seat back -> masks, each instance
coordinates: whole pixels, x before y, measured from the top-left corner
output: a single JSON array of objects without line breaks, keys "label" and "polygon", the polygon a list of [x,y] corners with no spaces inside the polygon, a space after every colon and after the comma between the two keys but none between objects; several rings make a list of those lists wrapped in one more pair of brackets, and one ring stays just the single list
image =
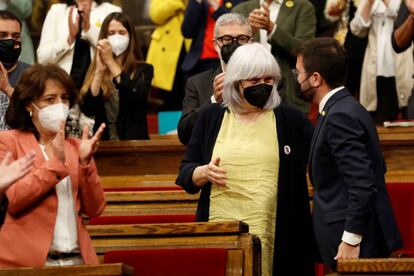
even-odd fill
[{"label": "seat back", "polygon": [[117,263],[121,262],[135,268],[135,275],[144,276],[162,276],[166,275],[173,276],[209,276],[213,275],[222,276],[226,275],[226,270],[227,250],[224,248],[179,248],[175,249],[156,249],[134,250],[120,250],[106,252],[104,258],[104,263]]},{"label": "seat back", "polygon": [[90,225],[100,225],[121,224],[143,224],[166,223],[172,223],[191,222],[195,222],[195,215],[188,215],[182,214],[184,215],[151,215],[129,216],[103,216],[91,218],[88,223]]},{"label": "seat back", "polygon": [[414,183],[387,183],[387,188],[391,203],[402,238],[404,243],[404,248],[398,252],[400,253],[414,258],[414,192]]}]

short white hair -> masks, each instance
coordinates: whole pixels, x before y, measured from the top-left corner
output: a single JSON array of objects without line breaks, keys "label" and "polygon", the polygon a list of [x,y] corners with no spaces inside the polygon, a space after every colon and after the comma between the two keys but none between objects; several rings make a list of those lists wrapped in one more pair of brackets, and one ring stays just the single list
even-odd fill
[{"label": "short white hair", "polygon": [[252,30],[250,25],[248,21],[245,16],[239,13],[225,13],[218,18],[215,24],[214,31],[214,37],[217,38],[219,34],[220,28],[224,26],[234,25],[245,26],[248,28],[250,35],[252,32]]},{"label": "short white hair", "polygon": [[270,96],[263,109],[266,110],[272,110],[281,104],[281,99],[277,90],[277,85],[281,78],[281,74],[280,67],[271,53],[266,47],[258,43],[253,43],[240,46],[232,55],[227,65],[226,69],[223,92],[223,105],[227,107],[232,107],[239,110],[242,109],[243,103],[243,99],[239,90],[239,83],[244,80],[266,77],[272,77],[274,81],[273,89]]}]

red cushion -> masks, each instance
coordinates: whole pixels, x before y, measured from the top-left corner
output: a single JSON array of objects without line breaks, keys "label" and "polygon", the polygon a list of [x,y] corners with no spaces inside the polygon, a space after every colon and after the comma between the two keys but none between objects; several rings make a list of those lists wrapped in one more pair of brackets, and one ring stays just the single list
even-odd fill
[{"label": "red cushion", "polygon": [[157,114],[147,114],[147,123],[148,133],[151,134],[158,134],[158,118]]},{"label": "red cushion", "polygon": [[110,192],[111,191],[123,192],[124,191],[158,191],[177,190],[182,190],[182,187],[178,186],[170,186],[166,187],[128,187],[110,188],[104,188],[104,191]]},{"label": "red cushion", "polygon": [[226,271],[227,250],[223,248],[183,248],[179,249],[162,249],[140,250],[128,250],[110,251],[105,254],[104,259],[104,263],[115,263],[122,262],[135,268],[135,275],[144,276],[162,276],[166,275],[173,276],[210,276],[212,275],[216,276],[225,275]]},{"label": "red cushion", "polygon": [[403,241],[404,241],[404,248],[398,253],[414,256],[414,189],[414,183],[387,183],[387,188],[391,203]]},{"label": "red cushion", "polygon": [[324,276],[325,274],[324,268],[324,264],[322,263],[315,263],[315,276]]},{"label": "red cushion", "polygon": [[195,222],[195,215],[143,215],[139,216],[103,216],[90,219],[88,225],[97,225],[118,224],[138,224],[161,223],[168,223],[191,222]]}]

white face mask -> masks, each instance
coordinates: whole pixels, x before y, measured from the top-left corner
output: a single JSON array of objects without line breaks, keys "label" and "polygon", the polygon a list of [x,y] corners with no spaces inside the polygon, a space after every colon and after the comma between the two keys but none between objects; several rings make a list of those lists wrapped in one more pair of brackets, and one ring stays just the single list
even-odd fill
[{"label": "white face mask", "polygon": [[114,56],[118,56],[125,52],[129,45],[129,42],[130,40],[128,35],[124,35],[114,34],[115,35],[108,36],[108,39],[110,44],[112,48],[112,52],[116,55]]},{"label": "white face mask", "polygon": [[40,123],[42,127],[51,132],[56,133],[59,131],[61,121],[66,121],[68,114],[69,110],[68,106],[62,103],[57,103],[59,104],[55,104],[47,106],[41,109],[39,109],[34,103],[33,105],[38,111],[38,118]]}]

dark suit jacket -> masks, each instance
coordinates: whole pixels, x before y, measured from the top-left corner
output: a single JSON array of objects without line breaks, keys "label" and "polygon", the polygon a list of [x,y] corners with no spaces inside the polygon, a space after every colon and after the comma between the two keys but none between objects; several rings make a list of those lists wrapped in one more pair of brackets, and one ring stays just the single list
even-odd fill
[{"label": "dark suit jacket", "polygon": [[[200,4],[195,0],[189,0],[185,12],[185,14],[182,26],[182,33],[185,38],[189,38],[193,39],[191,47],[184,60],[182,66],[182,70],[187,72],[194,68],[194,67],[199,60],[202,52],[205,31],[207,23],[207,19],[209,6],[206,0],[205,0]],[[231,8],[240,3],[246,0],[224,0],[221,6],[212,14],[212,18],[216,20],[223,14],[230,12]]]},{"label": "dark suit jacket", "polygon": [[361,250],[360,257],[386,257],[394,250],[401,247],[402,243],[386,190],[384,176],[386,169],[384,160],[380,149],[379,140],[374,122],[369,114],[349,93],[347,89],[342,89],[336,93],[329,99],[324,108],[325,115],[319,117],[313,136],[310,153],[310,178],[314,188],[314,199],[313,220],[316,239],[320,252],[325,263],[334,265],[333,259],[336,254],[344,230],[353,233],[362,235]]},{"label": "dark suit jacket", "polygon": [[[310,1],[306,0],[292,0],[293,6],[288,7],[285,0],[282,4],[276,21],[277,27],[274,34],[269,42],[272,46],[272,54],[276,59],[280,67],[281,71],[286,83],[286,97],[288,102],[301,109],[302,111],[307,112],[309,105],[296,97],[295,92],[298,87],[297,81],[292,74],[291,69],[295,68],[296,58],[295,49],[306,40],[315,37],[316,27],[316,19],[314,7]],[[234,7],[231,12],[240,13],[247,17],[251,11],[260,7],[260,0],[251,0]],[[255,41],[259,41],[259,32],[254,37]]]},{"label": "dark suit jacket", "polygon": [[186,84],[185,95],[183,101],[183,105],[182,114],[178,124],[178,136],[180,140],[183,144],[187,145],[190,139],[192,130],[198,115],[199,109],[204,105],[211,103],[211,97],[213,94],[213,85],[215,77],[222,72],[221,65],[218,68],[205,71],[189,78]]},{"label": "dark suit jacket", "polygon": [[[281,276],[294,275],[314,275],[313,267],[315,246],[311,222],[306,176],[306,169],[307,155],[312,134],[313,127],[300,111],[283,103],[274,110],[276,119],[276,125],[280,160],[279,167],[275,242],[273,275]],[[217,104],[210,104],[201,109],[183,160],[180,167],[180,171],[176,183],[184,188],[189,193],[196,193],[201,190],[192,183],[192,175],[195,168],[210,163],[212,153],[221,125],[224,114],[228,110]],[[209,209],[211,184],[207,183],[202,188],[197,210],[197,221],[207,221],[209,217]]]}]

